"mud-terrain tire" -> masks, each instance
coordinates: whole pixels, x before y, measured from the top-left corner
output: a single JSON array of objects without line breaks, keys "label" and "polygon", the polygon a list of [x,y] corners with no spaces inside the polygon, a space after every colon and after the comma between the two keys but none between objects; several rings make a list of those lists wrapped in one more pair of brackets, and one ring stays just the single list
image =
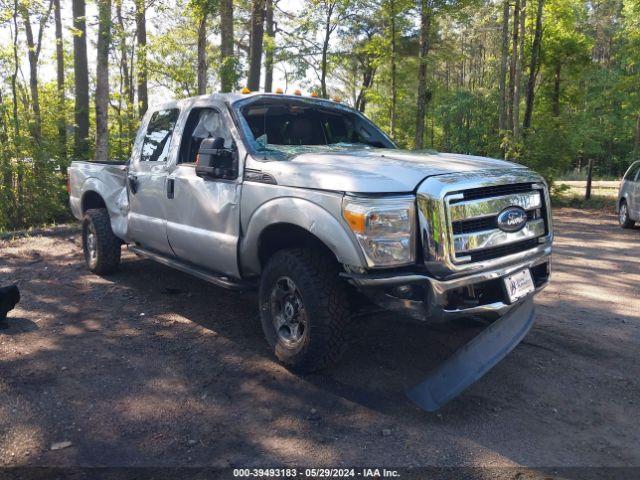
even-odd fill
[{"label": "mud-terrain tire", "polygon": [[121,257],[121,242],[119,238],[115,236],[112,230],[109,215],[107,210],[103,208],[101,209],[90,209],[85,212],[82,227],[82,241],[85,261],[90,271],[97,274],[107,274],[115,272],[119,265]]},{"label": "mud-terrain tire", "polygon": [[346,331],[349,321],[349,308],[346,286],[338,276],[339,268],[335,259],[318,250],[303,248],[292,248],[277,252],[269,260],[262,273],[259,291],[261,325],[268,343],[279,361],[292,371],[300,373],[308,373],[323,369],[337,362],[343,354],[346,347]]},{"label": "mud-terrain tire", "polygon": [[630,218],[629,213],[628,206],[625,200],[622,200],[619,207],[619,212],[618,219],[620,224],[622,228],[631,228],[635,225],[635,221]]}]

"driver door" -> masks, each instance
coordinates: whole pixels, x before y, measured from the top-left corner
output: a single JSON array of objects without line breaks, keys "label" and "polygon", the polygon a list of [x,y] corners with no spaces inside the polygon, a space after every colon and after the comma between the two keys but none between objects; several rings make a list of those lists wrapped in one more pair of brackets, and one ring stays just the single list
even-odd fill
[{"label": "driver door", "polygon": [[170,193],[167,200],[167,235],[171,246],[177,257],[191,264],[234,277],[240,277],[237,256],[237,248],[240,231],[240,206],[241,184],[239,180],[205,179],[196,175],[195,164],[197,148],[203,138],[223,137],[225,148],[232,148],[234,144],[233,139],[225,123],[230,120],[214,107],[192,108],[186,121],[176,167],[168,178]]}]

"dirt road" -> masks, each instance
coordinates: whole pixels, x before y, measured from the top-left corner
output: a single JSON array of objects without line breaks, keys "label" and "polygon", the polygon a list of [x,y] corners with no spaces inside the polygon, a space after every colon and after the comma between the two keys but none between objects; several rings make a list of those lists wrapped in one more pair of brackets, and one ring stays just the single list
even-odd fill
[{"label": "dirt road", "polygon": [[[389,313],[359,319],[354,329],[354,343],[339,366],[323,374],[299,377],[278,366],[268,352],[257,320],[255,295],[231,293],[127,253],[119,274],[103,278],[88,273],[83,265],[77,233],[0,241],[0,284],[16,281],[21,287],[24,301],[11,315],[9,329],[0,330],[0,465],[172,465],[242,466],[331,465],[600,466],[640,465],[640,230],[620,230],[613,215],[565,209],[556,212],[557,235],[552,283],[538,298],[538,321],[520,346],[478,383],[433,415],[416,409],[401,393],[460,345],[462,329],[425,327],[398,321]],[[52,443],[68,441],[72,445],[52,451]]]}]

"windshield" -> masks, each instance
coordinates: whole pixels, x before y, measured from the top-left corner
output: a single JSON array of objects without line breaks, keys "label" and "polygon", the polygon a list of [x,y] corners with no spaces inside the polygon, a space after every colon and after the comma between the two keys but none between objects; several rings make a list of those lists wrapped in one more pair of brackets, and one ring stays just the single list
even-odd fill
[{"label": "windshield", "polygon": [[369,148],[395,148],[392,142],[372,123],[359,113],[341,106],[319,101],[269,98],[253,102],[239,109],[249,139],[256,151],[277,157],[289,158],[300,153]]}]

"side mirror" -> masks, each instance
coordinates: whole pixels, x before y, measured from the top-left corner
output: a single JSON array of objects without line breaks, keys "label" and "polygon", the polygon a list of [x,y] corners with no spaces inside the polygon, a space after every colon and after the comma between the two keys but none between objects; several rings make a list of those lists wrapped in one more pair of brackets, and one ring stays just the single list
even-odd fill
[{"label": "side mirror", "polygon": [[237,166],[236,157],[232,150],[224,148],[224,139],[220,137],[210,138],[202,140],[197,157],[195,170],[197,176],[204,178],[215,178],[232,180],[237,177]]}]

